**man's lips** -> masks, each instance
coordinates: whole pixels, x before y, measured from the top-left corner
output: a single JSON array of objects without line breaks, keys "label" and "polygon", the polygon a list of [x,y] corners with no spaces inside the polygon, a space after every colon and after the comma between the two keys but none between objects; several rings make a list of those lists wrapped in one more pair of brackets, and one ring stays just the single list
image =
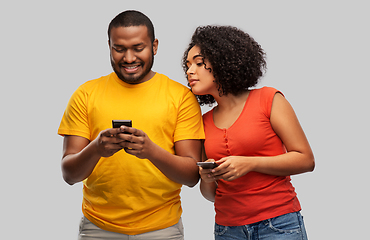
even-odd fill
[{"label": "man's lips", "polygon": [[139,64],[137,65],[124,65],[120,66],[124,69],[125,72],[130,73],[134,73],[138,70],[141,65]]}]

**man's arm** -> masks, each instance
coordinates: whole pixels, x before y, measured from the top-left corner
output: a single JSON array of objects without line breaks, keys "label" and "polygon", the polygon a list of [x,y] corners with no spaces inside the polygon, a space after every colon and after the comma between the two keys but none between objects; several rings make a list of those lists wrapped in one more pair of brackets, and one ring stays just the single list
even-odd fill
[{"label": "man's arm", "polygon": [[[195,139],[190,139],[188,140],[184,140],[175,142],[175,151],[177,156],[181,158],[177,166],[173,166],[177,171],[173,173],[173,177],[176,181],[182,182],[184,184],[190,187],[194,186],[198,183],[199,179],[199,169],[195,162],[201,161],[201,140]],[[185,178],[182,181],[181,178]],[[179,178],[177,180],[175,178]]]},{"label": "man's arm", "polygon": [[199,179],[198,167],[195,163],[201,160],[201,140],[195,139],[183,140],[175,142],[175,149],[176,155],[174,155],[152,142],[147,135],[143,131],[133,128],[121,127],[122,131],[126,131],[133,134],[118,134],[123,140],[120,145],[124,148],[126,152],[142,159],[148,159],[165,175],[170,179],[178,183],[193,187],[198,183]]},{"label": "man's arm", "polygon": [[111,156],[123,148],[118,144],[123,141],[119,138],[117,138],[117,134],[121,132],[120,127],[116,129],[109,129],[102,131],[96,139],[90,142],[89,140],[83,137],[70,135],[64,137],[63,152],[63,156],[61,166],[64,180],[69,184],[72,185],[83,180],[89,176],[92,172],[96,165],[99,161],[101,157],[107,157]]}]

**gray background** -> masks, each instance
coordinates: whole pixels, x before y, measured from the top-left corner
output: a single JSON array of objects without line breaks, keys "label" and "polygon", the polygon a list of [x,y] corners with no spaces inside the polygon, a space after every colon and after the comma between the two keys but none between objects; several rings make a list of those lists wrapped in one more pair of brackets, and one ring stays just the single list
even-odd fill
[{"label": "gray background", "polygon": [[[248,32],[260,43],[267,53],[268,71],[259,86],[272,86],[282,91],[293,106],[312,146],[316,159],[316,170],[312,173],[303,174],[292,178],[302,205],[309,239],[364,239],[367,233],[370,198],[367,175],[369,140],[369,100],[367,96],[369,55],[369,16],[366,1],[217,1],[190,1],[15,1],[1,2],[0,7],[1,42],[0,46],[1,72],[1,171],[0,175],[1,239],[76,239],[81,212],[81,183],[70,187],[62,180],[60,165],[62,149],[62,138],[56,134],[64,110],[73,91],[85,81],[109,74],[111,70],[106,31],[110,20],[121,11],[128,9],[137,9],[148,15],[155,25],[156,36],[159,40],[159,50],[155,60],[154,70],[167,75],[177,81],[186,84],[180,63],[182,55],[195,28],[199,25],[213,24],[234,25]],[[183,186],[182,199],[184,212],[183,217],[186,239],[213,239],[214,212],[212,204],[201,197],[198,185],[191,189]]]}]

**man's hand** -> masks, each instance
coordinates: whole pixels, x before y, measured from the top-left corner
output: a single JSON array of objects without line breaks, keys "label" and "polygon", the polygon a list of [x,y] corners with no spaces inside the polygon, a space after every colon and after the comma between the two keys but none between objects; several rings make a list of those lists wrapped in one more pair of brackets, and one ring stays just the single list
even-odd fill
[{"label": "man's hand", "polygon": [[98,153],[103,157],[109,157],[113,155],[117,152],[123,149],[123,146],[121,146],[121,143],[125,141],[125,140],[120,137],[122,134],[122,128],[110,128],[112,129],[107,129],[102,131],[95,140],[94,139],[97,149]]},{"label": "man's hand", "polygon": [[98,137],[91,142],[87,139],[83,137],[70,135],[64,137],[62,166],[63,177],[68,184],[74,184],[83,180],[89,176],[99,161],[101,157],[107,157],[111,156],[123,148],[120,144],[123,140],[119,136],[122,130],[120,128],[108,129],[101,131]]},{"label": "man's hand", "polygon": [[122,131],[117,136],[119,140],[119,142],[117,139],[117,143],[121,149],[124,148],[124,149],[127,153],[135,156],[141,159],[149,159],[151,158],[151,154],[157,146],[150,139],[146,133],[141,130],[135,128],[123,126],[121,126],[120,130]]},{"label": "man's hand", "polygon": [[175,154],[173,154],[159,146],[150,139],[146,133],[141,130],[125,126],[121,126],[121,132],[117,135],[122,141],[118,144],[129,154],[131,154],[141,159],[148,159],[165,175],[170,179],[178,183],[187,185],[187,186],[192,187],[196,185],[199,179],[198,170],[196,163],[201,157],[201,141],[197,139],[190,139],[174,142]]}]

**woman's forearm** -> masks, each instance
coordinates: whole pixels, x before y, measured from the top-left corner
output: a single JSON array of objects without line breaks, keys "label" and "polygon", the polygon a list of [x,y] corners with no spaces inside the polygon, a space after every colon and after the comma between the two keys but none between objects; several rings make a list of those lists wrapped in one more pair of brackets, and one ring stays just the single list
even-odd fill
[{"label": "woman's forearm", "polygon": [[212,182],[206,182],[202,180],[201,179],[200,186],[200,190],[203,196],[203,197],[212,202],[216,201],[215,200],[216,191],[217,187],[217,183],[216,181]]}]

